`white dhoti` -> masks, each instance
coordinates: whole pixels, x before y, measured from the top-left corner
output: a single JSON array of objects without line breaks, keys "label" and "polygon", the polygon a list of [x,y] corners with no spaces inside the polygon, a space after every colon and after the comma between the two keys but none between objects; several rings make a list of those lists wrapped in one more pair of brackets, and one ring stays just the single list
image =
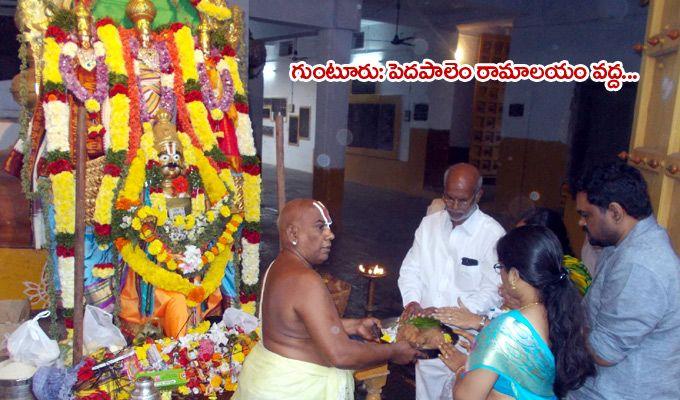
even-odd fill
[{"label": "white dhoti", "polygon": [[328,367],[302,361],[287,358],[267,350],[262,343],[258,343],[246,359],[239,377],[238,387],[232,400],[354,400],[354,384],[352,371]]},{"label": "white dhoti", "polygon": [[440,360],[437,358],[429,360],[419,360],[416,365],[416,400],[452,400],[452,389],[455,378],[455,374]]}]

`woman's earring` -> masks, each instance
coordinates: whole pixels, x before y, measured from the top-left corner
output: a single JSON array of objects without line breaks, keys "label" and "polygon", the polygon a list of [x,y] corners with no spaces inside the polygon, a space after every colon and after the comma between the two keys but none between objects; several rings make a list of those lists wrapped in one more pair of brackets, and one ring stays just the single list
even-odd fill
[{"label": "woman's earring", "polygon": [[297,245],[297,241],[295,240],[293,240],[292,243],[295,247]]},{"label": "woman's earring", "polygon": [[514,292],[516,289],[516,287],[514,279],[512,282],[511,280],[511,288]]}]

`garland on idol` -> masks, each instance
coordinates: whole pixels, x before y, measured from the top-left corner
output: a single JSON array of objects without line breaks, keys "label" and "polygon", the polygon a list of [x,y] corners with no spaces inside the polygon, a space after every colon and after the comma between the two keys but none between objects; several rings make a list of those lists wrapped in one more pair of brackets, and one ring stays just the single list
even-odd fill
[{"label": "garland on idol", "polygon": [[[193,307],[202,302],[219,287],[224,276],[226,266],[232,255],[231,246],[234,240],[233,236],[237,231],[243,219],[240,214],[231,214],[228,203],[229,192],[206,157],[191,145],[188,136],[179,132],[180,141],[188,145],[183,151],[189,168],[196,171],[203,185],[212,205],[211,209],[198,217],[193,213],[185,217],[176,217],[173,221],[168,220],[164,194],[160,186],[162,177],[153,143],[153,131],[146,131],[142,137],[141,146],[131,164],[126,178],[116,199],[114,242],[123,260],[145,281],[159,288],[184,294],[187,298],[189,306]],[[158,196],[152,197],[151,206],[142,206],[139,202],[146,181],[149,185],[150,191]],[[173,233],[182,234],[188,239],[181,255],[176,246],[171,245]],[[188,180],[186,186],[182,183],[176,183],[184,191],[189,191]],[[215,239],[215,229],[221,230],[221,234]]]}]

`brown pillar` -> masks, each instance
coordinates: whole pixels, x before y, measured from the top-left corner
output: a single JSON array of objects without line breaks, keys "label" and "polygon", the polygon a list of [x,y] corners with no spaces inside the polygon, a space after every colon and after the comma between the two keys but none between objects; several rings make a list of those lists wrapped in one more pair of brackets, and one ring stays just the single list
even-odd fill
[{"label": "brown pillar", "polygon": [[[349,82],[336,83],[320,82],[317,86],[316,109],[316,122],[314,156],[313,187],[313,197],[326,205],[334,222],[334,230],[339,231],[342,226],[342,207],[344,187],[344,176],[345,144],[338,139],[339,134],[347,129],[348,106],[350,86]],[[318,51],[320,63],[324,63],[328,60],[333,60],[337,63],[348,63],[351,49],[352,31],[347,29],[322,29],[319,33],[319,47]]]}]

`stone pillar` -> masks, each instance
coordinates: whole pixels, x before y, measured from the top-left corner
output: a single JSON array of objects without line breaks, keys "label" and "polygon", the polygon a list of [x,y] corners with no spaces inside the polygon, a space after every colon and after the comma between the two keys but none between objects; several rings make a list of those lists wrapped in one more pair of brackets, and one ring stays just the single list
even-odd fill
[{"label": "stone pillar", "polygon": [[[340,230],[342,225],[342,217],[341,213],[344,187],[345,145],[343,140],[338,139],[345,134],[347,128],[348,106],[350,86],[349,82],[336,83],[320,82],[317,86],[316,109],[316,126],[314,156],[313,185],[313,197],[323,202],[329,210],[334,223],[335,230]],[[349,63],[352,39],[352,31],[348,29],[341,29],[333,28],[320,30],[318,36],[319,40],[318,63],[324,63],[328,60],[333,60],[337,63]]]}]

